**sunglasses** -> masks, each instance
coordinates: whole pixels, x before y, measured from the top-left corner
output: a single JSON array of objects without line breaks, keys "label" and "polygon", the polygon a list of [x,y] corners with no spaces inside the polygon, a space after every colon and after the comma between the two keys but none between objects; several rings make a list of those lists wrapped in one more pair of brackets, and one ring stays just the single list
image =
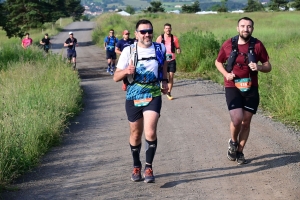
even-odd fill
[{"label": "sunglasses", "polygon": [[147,34],[145,33],[152,34],[153,34],[153,29],[147,29],[143,30],[137,30],[137,32],[139,32],[143,35]]},{"label": "sunglasses", "polygon": [[130,33],[126,33],[125,35],[130,35]]}]

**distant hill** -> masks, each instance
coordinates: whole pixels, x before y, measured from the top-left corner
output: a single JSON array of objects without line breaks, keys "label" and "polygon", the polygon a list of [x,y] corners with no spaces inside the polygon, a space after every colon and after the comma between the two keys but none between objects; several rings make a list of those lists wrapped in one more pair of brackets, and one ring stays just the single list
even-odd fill
[{"label": "distant hill", "polygon": [[[104,8],[104,10],[113,9],[125,9],[127,5],[129,5],[133,7],[137,10],[141,10],[146,8],[150,6],[150,4],[151,0],[81,0],[81,2],[85,5],[89,5],[92,3],[99,5],[100,3]],[[185,5],[183,4],[190,5],[195,1],[187,0],[161,0],[166,11],[175,10],[180,10],[180,6]],[[245,8],[247,5],[248,0],[230,0],[227,2],[227,6],[228,10],[239,10]],[[209,11],[212,6],[218,4],[222,5],[221,4],[221,0],[200,0],[200,7],[202,11]],[[260,0],[263,1],[270,1],[268,0]]]}]

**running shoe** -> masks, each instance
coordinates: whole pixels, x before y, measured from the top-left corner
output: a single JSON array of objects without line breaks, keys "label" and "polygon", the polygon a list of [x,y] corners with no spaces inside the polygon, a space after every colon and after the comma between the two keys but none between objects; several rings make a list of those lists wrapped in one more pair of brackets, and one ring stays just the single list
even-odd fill
[{"label": "running shoe", "polygon": [[131,179],[132,181],[137,182],[142,180],[141,171],[141,166],[139,167],[134,167],[131,177]]},{"label": "running shoe", "polygon": [[125,91],[127,90],[127,84],[123,83],[122,84],[122,90]]},{"label": "running shoe", "polygon": [[170,93],[169,91],[167,94],[167,98],[170,100],[174,99],[173,98]]},{"label": "running shoe", "polygon": [[231,161],[235,161],[237,156],[236,154],[238,145],[235,141],[235,143],[233,143],[230,138],[228,142],[228,147],[227,158]]},{"label": "running shoe", "polygon": [[110,73],[111,69],[110,71],[110,67],[107,68],[107,73]]},{"label": "running shoe", "polygon": [[144,182],[147,183],[154,183],[155,182],[155,178],[153,174],[153,170],[150,168],[146,168],[144,172]]},{"label": "running shoe", "polygon": [[245,158],[243,153],[241,152],[236,152],[236,158],[238,165],[247,164],[247,162]]},{"label": "running shoe", "polygon": [[110,75],[114,75],[114,72],[112,71],[110,71]]}]

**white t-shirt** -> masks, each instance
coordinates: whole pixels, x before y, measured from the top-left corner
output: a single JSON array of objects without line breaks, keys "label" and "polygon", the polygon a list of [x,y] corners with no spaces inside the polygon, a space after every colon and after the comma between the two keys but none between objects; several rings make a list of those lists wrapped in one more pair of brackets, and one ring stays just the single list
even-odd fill
[{"label": "white t-shirt", "polygon": [[[159,96],[161,95],[160,90],[160,86],[158,80],[158,69],[159,65],[157,59],[143,60],[139,59],[146,58],[156,58],[156,52],[153,43],[152,46],[148,48],[144,48],[137,46],[138,61],[136,67],[135,80],[136,82],[134,84],[128,85],[126,98],[129,100],[134,100],[152,97]],[[130,59],[134,62],[135,51],[133,47],[131,52],[130,46],[124,48],[118,61],[117,68],[122,70],[126,69],[129,65]],[[161,43],[161,49],[165,55],[166,50],[165,46]],[[146,82],[151,82],[155,81],[156,79],[156,84],[140,84]]]}]

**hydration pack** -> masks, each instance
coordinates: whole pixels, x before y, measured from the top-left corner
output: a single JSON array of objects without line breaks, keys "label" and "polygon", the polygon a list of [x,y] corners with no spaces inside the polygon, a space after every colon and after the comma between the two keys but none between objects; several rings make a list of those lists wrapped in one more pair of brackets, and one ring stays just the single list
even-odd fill
[{"label": "hydration pack", "polygon": [[[130,54],[132,55],[133,52],[134,56],[133,65],[136,67],[138,61],[145,60],[157,60],[158,64],[158,79],[147,83],[153,83],[157,82],[162,81],[163,77],[163,67],[165,59],[165,52],[162,51],[162,47],[160,43],[153,42],[153,43],[155,50],[155,57],[151,57],[138,59],[137,45],[136,41],[134,44],[130,45]],[[134,75],[134,74],[132,75],[127,75],[127,79],[130,85],[131,84],[135,82]]]},{"label": "hydration pack", "polygon": [[[232,38],[231,37],[232,46],[232,50],[226,64],[225,63],[225,68],[228,73],[230,73],[233,69],[234,66],[236,62],[235,62],[237,57],[239,53],[238,48],[238,41],[239,37],[238,35]],[[247,56],[249,64],[251,62],[256,63],[256,56],[254,51],[255,47],[255,44],[257,39],[253,37],[250,37],[248,51]]]},{"label": "hydration pack", "polygon": [[[171,35],[171,52],[174,53],[175,53],[175,47],[174,38],[172,34]],[[161,39],[162,37],[161,43],[165,44],[164,34],[161,34]]]}]

